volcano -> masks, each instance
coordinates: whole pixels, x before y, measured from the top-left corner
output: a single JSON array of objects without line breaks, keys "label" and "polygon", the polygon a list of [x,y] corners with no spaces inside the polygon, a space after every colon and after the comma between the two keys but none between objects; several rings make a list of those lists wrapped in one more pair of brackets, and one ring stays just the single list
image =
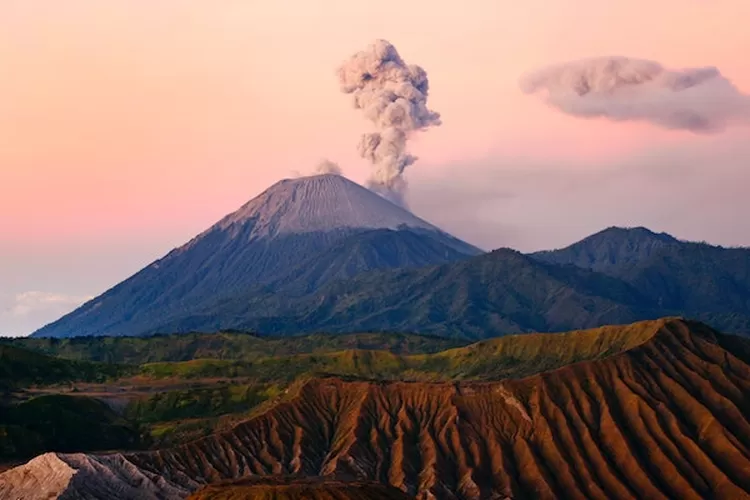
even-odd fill
[{"label": "volcano", "polygon": [[287,282],[286,276],[316,273],[304,288],[313,290],[328,279],[343,279],[371,269],[416,267],[449,262],[480,254],[480,250],[450,235],[401,207],[340,175],[325,174],[280,181],[190,241],[59,320],[40,329],[33,336],[57,337],[115,335],[138,335],[155,333],[166,318],[178,318],[200,309],[209,301],[237,299],[262,288],[266,291],[276,283]]}]

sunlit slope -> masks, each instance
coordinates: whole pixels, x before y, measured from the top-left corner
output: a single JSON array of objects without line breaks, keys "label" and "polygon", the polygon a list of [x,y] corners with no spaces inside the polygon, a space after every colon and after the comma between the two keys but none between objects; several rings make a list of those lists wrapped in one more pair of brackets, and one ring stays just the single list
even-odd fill
[{"label": "sunlit slope", "polygon": [[[286,401],[227,432],[171,449],[145,454],[127,455],[127,459],[145,470],[163,473],[193,489],[202,482],[235,478],[246,474],[274,475],[298,473],[308,475],[364,477],[381,481],[423,498],[429,493],[441,498],[489,498],[495,495],[523,498],[747,498],[750,487],[750,368],[741,348],[736,355],[722,347],[728,340],[702,325],[678,320],[657,322],[649,336],[625,340],[619,352],[569,365],[529,377],[499,382],[427,383],[348,381],[334,378],[311,380]],[[591,338],[580,342],[583,351],[591,350],[596,334],[583,333]]]}]

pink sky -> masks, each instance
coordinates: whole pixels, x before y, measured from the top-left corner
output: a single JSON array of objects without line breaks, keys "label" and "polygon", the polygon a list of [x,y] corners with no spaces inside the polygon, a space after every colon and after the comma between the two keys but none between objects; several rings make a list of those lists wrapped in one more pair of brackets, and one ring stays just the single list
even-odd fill
[{"label": "pink sky", "polygon": [[[709,137],[661,130],[649,125],[576,119],[556,112],[518,89],[518,78],[525,72],[547,64],[600,55],[622,55],[656,60],[669,67],[714,65],[745,93],[750,93],[750,29],[750,3],[746,0],[529,0],[522,2],[475,0],[462,4],[428,1],[178,1],[141,2],[88,0],[0,2],[0,273],[0,335],[4,326],[20,333],[43,318],[10,319],[11,304],[21,293],[36,292],[82,297],[97,294],[194,235],[278,179],[311,171],[322,156],[340,163],[348,177],[362,182],[369,166],[355,154],[358,135],[369,126],[338,88],[334,72],[340,62],[378,37],[392,41],[406,61],[424,66],[431,81],[430,107],[442,113],[443,125],[420,136],[411,147],[421,160],[409,171],[413,211],[484,247],[515,246],[523,250],[566,243],[604,226],[629,222],[664,226],[655,228],[717,243],[750,245],[750,227],[716,229],[716,221],[735,217],[748,205],[724,207],[721,193],[746,175],[746,163],[685,186],[712,209],[693,227],[671,210],[648,205],[649,210],[565,208],[565,190],[523,178],[535,169],[573,180],[612,168],[626,169],[688,149],[697,152],[680,158],[705,158],[692,169],[720,169],[712,159],[749,140],[747,130]],[[468,207],[460,216],[442,206],[441,197],[456,197]],[[472,205],[472,189],[481,189],[488,205]],[[620,182],[639,192],[642,177]]]}]

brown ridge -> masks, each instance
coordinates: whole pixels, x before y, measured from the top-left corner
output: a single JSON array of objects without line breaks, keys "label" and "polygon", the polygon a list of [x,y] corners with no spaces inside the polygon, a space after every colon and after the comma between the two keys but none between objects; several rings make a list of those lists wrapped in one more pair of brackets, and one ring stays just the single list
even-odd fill
[{"label": "brown ridge", "polygon": [[255,475],[294,475],[376,480],[418,498],[474,499],[495,498],[653,499],[666,498],[750,498],[750,368],[745,345],[699,324],[673,318],[655,323],[654,336],[636,347],[602,359],[582,362],[518,380],[474,383],[427,383],[348,381],[334,378],[312,380],[303,385],[295,396],[229,431],[172,449],[127,456],[132,462],[178,483],[207,483]]},{"label": "brown ridge", "polygon": [[241,480],[208,486],[190,496],[187,500],[244,500],[248,499],[261,500],[407,500],[411,498],[396,488],[375,482],[361,481],[346,481],[328,480],[313,478],[246,478]]}]

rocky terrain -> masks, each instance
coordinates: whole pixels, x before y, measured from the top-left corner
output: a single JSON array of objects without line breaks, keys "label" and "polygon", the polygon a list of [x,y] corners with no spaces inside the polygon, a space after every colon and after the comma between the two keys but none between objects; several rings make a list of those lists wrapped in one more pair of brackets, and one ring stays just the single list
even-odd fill
[{"label": "rocky terrain", "polygon": [[[259,414],[227,431],[175,447],[155,451],[104,455],[45,455],[0,476],[0,498],[33,498],[41,480],[56,485],[58,498],[103,498],[101,492],[126,491],[135,484],[155,498],[175,498],[200,489],[205,484],[250,477],[300,475],[339,479],[362,478],[393,486],[416,498],[478,499],[487,498],[750,498],[750,345],[742,338],[722,335],[701,324],[675,318],[629,326],[633,341],[613,345],[605,334],[574,340],[587,332],[570,333],[570,342],[588,346],[589,355],[558,368],[525,377],[482,382],[411,382],[350,379],[335,377],[308,379]],[[104,485],[86,477],[107,478]]]},{"label": "rocky terrain", "polygon": [[405,500],[411,498],[399,489],[374,482],[362,481],[343,481],[308,478],[293,478],[259,478],[247,479],[206,487],[190,496],[188,500],[239,500],[246,499],[269,500]]}]

